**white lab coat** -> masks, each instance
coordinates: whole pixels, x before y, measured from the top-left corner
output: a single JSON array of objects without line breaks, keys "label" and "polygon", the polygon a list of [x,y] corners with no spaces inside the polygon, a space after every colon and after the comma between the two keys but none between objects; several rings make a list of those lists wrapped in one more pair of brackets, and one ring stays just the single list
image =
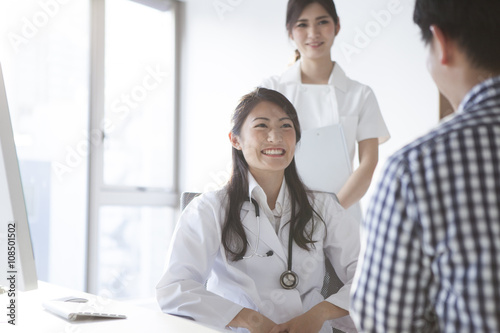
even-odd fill
[{"label": "white lab coat", "polygon": [[[314,193],[314,208],[323,218],[326,224],[319,222],[313,238],[318,241],[309,253],[293,244],[293,270],[299,275],[299,283],[296,289],[286,290],[281,287],[279,281],[280,276],[287,268],[289,227],[285,223],[290,219],[290,206],[286,198],[283,204],[283,213],[277,235],[269,219],[270,210],[267,205],[264,192],[249,173],[250,183],[250,195],[258,201],[260,209],[260,240],[257,253],[264,254],[270,250],[275,253],[268,257],[255,256],[237,261],[229,261],[221,242],[221,232],[226,212],[227,201],[225,189],[205,193],[191,202],[182,213],[171,244],[165,272],[157,286],[157,298],[163,312],[191,317],[200,322],[219,327],[225,327],[244,307],[256,310],[277,323],[283,323],[303,313],[324,300],[320,293],[325,272],[325,254],[329,258],[339,277],[346,284],[337,292],[326,300],[348,311],[350,289],[356,266],[359,249],[359,225],[335,200],[330,193]],[[259,232],[253,204],[248,201],[243,204],[241,218],[250,245],[245,256],[252,254]],[[351,319],[347,316],[323,325],[321,332],[331,332],[331,326],[355,332]],[[288,192],[285,182],[281,190]]]}]

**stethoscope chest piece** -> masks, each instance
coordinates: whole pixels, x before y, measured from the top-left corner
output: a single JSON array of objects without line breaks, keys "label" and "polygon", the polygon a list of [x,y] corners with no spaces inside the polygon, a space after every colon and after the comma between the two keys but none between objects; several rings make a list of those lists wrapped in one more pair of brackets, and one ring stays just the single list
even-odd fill
[{"label": "stethoscope chest piece", "polygon": [[[288,254],[287,270],[281,274],[280,278],[280,282],[281,286],[285,289],[294,289],[298,285],[299,281],[298,275],[292,271],[292,256],[293,234],[293,227],[290,227],[290,230],[288,244]],[[257,201],[252,198],[248,199],[252,202],[255,208],[255,213],[257,220],[258,229],[258,233],[257,244],[252,255],[240,257],[240,259],[249,259],[255,255],[261,257],[268,257],[273,255],[273,251],[268,251],[265,255],[256,253],[259,247],[260,231],[259,207]]]},{"label": "stethoscope chest piece", "polygon": [[299,280],[298,275],[294,272],[290,270],[287,270],[281,274],[280,281],[281,286],[285,289],[291,289],[295,288],[298,284]]}]

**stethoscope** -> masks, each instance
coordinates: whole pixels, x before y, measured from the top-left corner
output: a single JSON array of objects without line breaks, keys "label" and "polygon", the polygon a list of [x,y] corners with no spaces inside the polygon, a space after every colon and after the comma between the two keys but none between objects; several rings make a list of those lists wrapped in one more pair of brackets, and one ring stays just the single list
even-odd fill
[{"label": "stethoscope", "polygon": [[[285,289],[293,289],[298,285],[299,281],[298,275],[292,270],[292,255],[293,235],[293,231],[291,225],[290,228],[288,244],[288,257],[287,270],[282,273],[280,277],[280,282],[281,286]],[[257,221],[258,235],[256,245],[252,254],[248,256],[239,257],[242,259],[248,259],[254,256],[263,257],[267,257],[271,256],[275,253],[271,250],[264,254],[257,253],[260,241],[260,212],[258,204],[255,199],[251,198],[250,200],[253,204],[255,208],[255,213]]]}]

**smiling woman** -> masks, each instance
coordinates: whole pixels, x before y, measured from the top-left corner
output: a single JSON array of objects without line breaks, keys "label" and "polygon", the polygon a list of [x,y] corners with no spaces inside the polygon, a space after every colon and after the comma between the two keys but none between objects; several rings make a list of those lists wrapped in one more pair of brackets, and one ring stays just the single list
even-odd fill
[{"label": "smiling woman", "polygon": [[[381,114],[376,98],[370,88],[348,78],[338,64],[332,60],[332,47],[341,27],[335,4],[332,0],[288,0],[286,26],[289,37],[296,45],[296,62],[280,76],[274,76],[264,80],[262,86],[282,92],[295,106],[304,130],[309,130],[339,124],[343,129],[349,153],[349,164],[353,165],[356,149],[358,152],[359,164],[337,194],[342,205],[346,208],[360,221],[362,216],[359,201],[368,190],[378,159],[378,145],[389,138],[389,134]],[[334,156],[340,156],[340,152],[333,151]]]},{"label": "smiling woman", "polygon": [[[266,101],[258,103],[248,116],[243,125],[239,136],[232,133],[228,134],[234,149],[241,150],[246,160],[249,165],[249,169],[259,183],[268,184],[274,180],[281,184],[284,174],[284,170],[291,162],[294,156],[296,140],[296,135],[293,123],[289,116],[283,110],[283,109],[274,103]],[[272,201],[273,197],[268,199]]]},{"label": "smiling woman", "polygon": [[[340,25],[339,18],[333,10],[328,11],[324,6],[317,2],[313,2],[305,7],[296,20],[292,25],[293,21],[289,21],[287,26],[291,39],[297,44],[297,60],[302,55],[307,59],[322,61],[329,71],[323,71],[324,77],[308,75],[310,70],[304,69],[302,73],[302,83],[311,83],[326,84],[329,78],[329,74],[334,66],[330,56],[330,51],[333,45],[334,40],[340,29]],[[311,66],[314,62],[306,61],[303,66]]]},{"label": "smiling woman", "polygon": [[[233,169],[229,182],[220,190],[204,193],[195,199],[185,208],[176,227],[164,275],[157,286],[157,299],[164,312],[188,317],[219,327],[246,328],[253,332],[311,331],[332,333],[332,327],[340,327],[349,332],[353,326],[347,311],[349,294],[359,251],[358,225],[335,200],[332,194],[308,191],[297,174],[294,157],[295,146],[301,137],[300,126],[295,108],[280,92],[260,87],[242,98],[233,115],[233,126],[229,135],[232,147]],[[332,263],[344,285],[339,291],[325,299],[321,294],[326,258]]]}]

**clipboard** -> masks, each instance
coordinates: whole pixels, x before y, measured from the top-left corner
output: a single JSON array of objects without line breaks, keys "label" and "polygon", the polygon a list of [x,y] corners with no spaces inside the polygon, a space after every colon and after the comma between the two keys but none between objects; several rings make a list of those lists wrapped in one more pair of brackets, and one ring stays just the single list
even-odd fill
[{"label": "clipboard", "polygon": [[353,173],[343,129],[341,124],[335,124],[329,126],[303,131],[301,138],[296,148],[295,157],[296,164],[299,175],[304,183],[309,189],[318,191],[338,193],[349,177]]}]

